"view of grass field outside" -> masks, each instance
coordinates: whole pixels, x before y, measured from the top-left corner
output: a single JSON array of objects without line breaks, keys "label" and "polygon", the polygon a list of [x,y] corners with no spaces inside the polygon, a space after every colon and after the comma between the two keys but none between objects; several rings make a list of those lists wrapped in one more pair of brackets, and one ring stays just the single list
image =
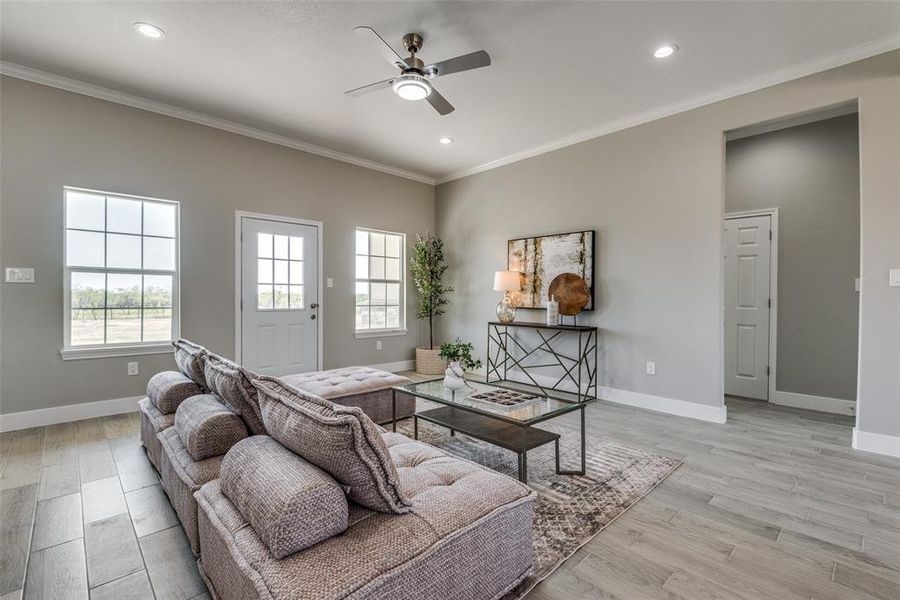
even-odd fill
[{"label": "view of grass field outside", "polygon": [[172,276],[90,273],[72,272],[71,320],[71,346],[110,343],[165,341],[172,339]]},{"label": "view of grass field outside", "polygon": [[70,281],[69,296],[69,343],[70,347],[95,345],[168,341],[173,338],[174,286],[176,274],[176,234],[177,204],[173,203],[114,196],[66,189],[66,266]]}]

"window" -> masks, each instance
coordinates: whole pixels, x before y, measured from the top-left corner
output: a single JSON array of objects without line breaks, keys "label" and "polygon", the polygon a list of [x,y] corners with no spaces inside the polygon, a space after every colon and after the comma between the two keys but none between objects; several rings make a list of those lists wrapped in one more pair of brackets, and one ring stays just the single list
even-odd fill
[{"label": "window", "polygon": [[161,350],[170,351],[169,342],[178,335],[178,203],[174,202],[71,188],[65,188],[65,267],[65,328],[63,357],[77,358]]},{"label": "window", "polygon": [[356,242],[355,327],[357,335],[394,333],[399,334],[405,333],[405,309],[404,264],[405,234],[378,231],[361,228],[356,228]]},{"label": "window", "polygon": [[258,263],[257,276],[257,307],[260,311],[283,310],[296,310],[304,308],[304,297],[303,276],[304,262],[303,245],[304,239],[300,237],[259,232],[257,236],[257,259]]}]

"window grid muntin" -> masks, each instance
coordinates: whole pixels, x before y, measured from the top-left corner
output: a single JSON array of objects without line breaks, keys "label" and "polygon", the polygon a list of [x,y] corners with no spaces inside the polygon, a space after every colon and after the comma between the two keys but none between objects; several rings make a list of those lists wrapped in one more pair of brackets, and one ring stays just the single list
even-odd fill
[{"label": "window grid muntin", "polygon": [[[63,242],[64,256],[64,348],[75,350],[157,345],[176,338],[180,332],[179,305],[180,292],[179,279],[180,248],[178,243],[180,226],[180,204],[176,201],[83,189],[65,186],[63,195],[64,217],[64,238]],[[92,273],[103,274],[103,344],[75,344],[72,338],[73,328],[72,313],[76,310],[85,310],[72,307],[72,276],[76,273]],[[143,238],[167,239],[173,240],[172,269],[144,268],[144,242],[139,243],[141,268],[127,267],[109,267],[108,240],[110,234]],[[145,340],[146,322],[145,276],[167,276],[171,277],[170,304],[166,307],[150,307],[154,310],[170,310],[168,319],[170,336],[168,340]],[[91,266],[69,265],[68,231],[79,231],[103,234],[103,267]],[[71,193],[91,196],[102,197],[103,207],[103,230],[68,226],[68,200]],[[109,307],[109,274],[131,274],[140,276],[140,306],[135,308]],[[141,202],[140,221],[141,234],[109,230],[109,199]],[[140,342],[109,342],[109,323],[108,312],[117,310],[139,310]],[[172,222],[173,236],[143,233],[146,227],[145,217],[147,205],[172,206]]]},{"label": "window grid muntin", "polygon": [[[304,310],[306,297],[304,280],[305,274],[305,237],[267,232],[257,232],[257,300],[256,311],[261,312],[270,312]],[[275,282],[275,262],[286,262],[287,281],[282,283]],[[260,261],[268,261],[271,265],[271,282],[261,282]],[[284,238],[287,251],[287,258],[276,258],[275,244],[277,238]],[[277,297],[275,289],[280,287],[286,289],[286,297],[287,307],[276,307],[276,301]],[[261,253],[261,239],[265,236],[271,238],[270,254],[266,256]],[[271,301],[268,306],[263,306],[261,300],[263,287],[268,287],[271,292]],[[300,283],[293,283],[291,265],[298,264],[300,271],[299,275]],[[297,306],[292,305],[291,301],[293,288],[299,288],[299,301]],[[293,250],[292,240],[297,240],[300,259],[292,258]]]},{"label": "window grid muntin", "polygon": [[[361,252],[358,244],[359,238],[354,237],[355,259],[366,257],[366,277],[360,277],[358,264],[354,265],[356,273],[355,284],[366,284],[367,290],[365,302],[360,302],[355,285],[354,319],[355,327],[357,332],[378,331],[391,331],[400,330],[405,327],[404,261],[405,245],[405,234],[357,227],[355,231],[356,235],[366,233],[365,252]],[[384,260],[383,277],[377,278],[371,277],[372,258],[380,258]],[[384,302],[372,303],[372,284],[385,286]],[[384,325],[380,327],[372,327],[373,308],[384,309]],[[398,278],[387,278],[387,259],[398,260]],[[397,238],[398,256],[388,256],[388,238]],[[383,236],[382,249],[380,253],[373,253],[373,236]],[[397,300],[393,302],[388,300],[388,285],[397,285]],[[388,315],[391,308],[397,311],[397,324],[389,325]],[[361,322],[359,309],[364,309],[365,319]]]}]

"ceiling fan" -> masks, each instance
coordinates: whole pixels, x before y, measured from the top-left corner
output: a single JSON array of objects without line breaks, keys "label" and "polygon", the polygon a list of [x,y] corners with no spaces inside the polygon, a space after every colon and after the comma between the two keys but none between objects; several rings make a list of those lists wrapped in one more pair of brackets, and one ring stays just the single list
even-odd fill
[{"label": "ceiling fan", "polygon": [[424,40],[420,34],[410,33],[403,36],[402,41],[404,47],[409,53],[409,57],[404,58],[397,52],[370,26],[357,26],[354,31],[369,35],[375,40],[383,56],[394,66],[400,70],[400,75],[345,92],[347,96],[356,97],[391,87],[400,98],[413,101],[426,99],[436,111],[442,115],[450,114],[455,108],[431,85],[431,80],[441,76],[488,66],[492,63],[487,51],[481,50],[428,65],[415,55],[421,50]]}]

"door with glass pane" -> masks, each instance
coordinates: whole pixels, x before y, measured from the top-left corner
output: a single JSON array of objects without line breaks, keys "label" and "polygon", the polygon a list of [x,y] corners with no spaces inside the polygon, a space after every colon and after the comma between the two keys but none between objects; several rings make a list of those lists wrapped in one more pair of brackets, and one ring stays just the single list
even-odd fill
[{"label": "door with glass pane", "polygon": [[276,376],[319,370],[318,341],[319,330],[318,315],[318,230],[316,226],[246,217],[241,217],[241,363],[259,373]]}]

